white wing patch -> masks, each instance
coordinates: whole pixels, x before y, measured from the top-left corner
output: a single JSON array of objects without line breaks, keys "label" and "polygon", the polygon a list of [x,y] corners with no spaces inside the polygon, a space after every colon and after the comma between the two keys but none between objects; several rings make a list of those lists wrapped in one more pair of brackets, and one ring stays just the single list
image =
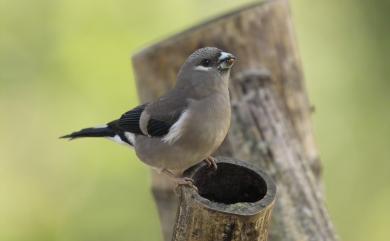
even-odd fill
[{"label": "white wing patch", "polygon": [[134,134],[129,132],[125,132],[125,136],[130,143],[131,143],[133,144],[131,145],[127,144],[129,143],[123,141],[120,137],[119,135],[116,135],[112,137],[107,137],[107,139],[109,139],[117,143],[131,147],[133,147],[135,140],[135,138]]},{"label": "white wing patch", "polygon": [[135,135],[133,133],[129,132],[125,132],[125,134],[124,132],[125,136],[130,143],[132,143],[133,146],[135,143]]},{"label": "white wing patch", "polygon": [[107,137],[107,139],[109,139],[117,143],[122,144],[128,144],[123,141],[122,140],[119,135],[116,135],[112,137]]},{"label": "white wing patch", "polygon": [[205,67],[201,65],[197,66],[193,69],[200,71],[208,71],[212,69],[212,67]]},{"label": "white wing patch", "polygon": [[186,122],[189,117],[189,111],[187,110],[183,112],[178,120],[170,127],[169,131],[162,139],[162,141],[168,143],[168,144],[172,144],[178,140],[182,135],[184,130],[184,127]]}]

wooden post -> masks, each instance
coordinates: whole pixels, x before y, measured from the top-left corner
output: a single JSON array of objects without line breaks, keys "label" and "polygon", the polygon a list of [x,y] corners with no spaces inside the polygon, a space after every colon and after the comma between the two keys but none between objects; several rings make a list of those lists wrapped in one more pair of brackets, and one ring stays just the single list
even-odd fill
[{"label": "wooden post", "polygon": [[185,175],[192,178],[195,184],[199,188],[199,193],[187,186],[179,186],[179,207],[172,241],[266,241],[268,236],[268,230],[271,218],[272,209],[274,205],[276,189],[274,184],[270,178],[263,172],[254,166],[246,162],[225,158],[218,158],[218,169],[214,170],[202,163],[186,171]]},{"label": "wooden post", "polygon": [[[174,85],[177,72],[184,60],[196,49],[207,46],[214,46],[232,53],[239,58],[232,70],[230,87],[232,104],[232,122],[230,131],[223,144],[217,152],[217,155],[230,156],[240,160],[246,160],[266,171],[273,179],[278,187],[278,198],[275,205],[269,240],[276,241],[325,240],[334,241],[338,238],[334,231],[325,206],[321,181],[321,165],[314,142],[310,116],[312,111],[303,82],[303,75],[287,0],[273,0],[255,4],[197,26],[145,49],[133,56],[133,64],[140,97],[143,102],[151,101],[163,94]],[[172,233],[178,202],[170,182],[165,177],[152,172],[152,190],[158,207],[164,235],[166,241],[171,240]]]}]

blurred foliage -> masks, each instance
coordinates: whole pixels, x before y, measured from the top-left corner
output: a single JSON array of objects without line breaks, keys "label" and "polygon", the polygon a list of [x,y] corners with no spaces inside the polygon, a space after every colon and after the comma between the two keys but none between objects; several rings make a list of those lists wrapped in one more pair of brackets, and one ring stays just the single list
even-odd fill
[{"label": "blurred foliage", "polygon": [[[150,193],[148,168],[136,160],[134,153],[125,148],[100,139],[68,143],[57,140],[58,136],[75,129],[111,120],[136,104],[137,100],[129,56],[140,48],[210,17],[234,8],[250,1],[204,0],[137,1],[119,0],[108,1],[76,0],[0,0],[0,241],[35,240],[81,240],[161,240],[156,211]],[[317,112],[313,115],[317,140],[324,166],[324,174],[329,208],[340,236],[347,241],[385,241],[389,239],[390,167],[390,88],[388,63],[390,36],[389,27],[389,0],[359,1],[327,1],[293,0],[291,2],[309,93]]]}]

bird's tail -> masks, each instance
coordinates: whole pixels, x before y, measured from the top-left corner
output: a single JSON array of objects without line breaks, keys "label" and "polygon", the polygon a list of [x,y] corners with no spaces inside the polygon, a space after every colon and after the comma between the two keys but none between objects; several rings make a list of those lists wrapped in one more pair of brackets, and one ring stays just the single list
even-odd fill
[{"label": "bird's tail", "polygon": [[73,139],[85,137],[114,137],[116,134],[113,129],[108,126],[103,126],[105,127],[86,128],[79,131],[74,132],[70,134],[59,137],[62,138],[66,138],[71,140]]}]

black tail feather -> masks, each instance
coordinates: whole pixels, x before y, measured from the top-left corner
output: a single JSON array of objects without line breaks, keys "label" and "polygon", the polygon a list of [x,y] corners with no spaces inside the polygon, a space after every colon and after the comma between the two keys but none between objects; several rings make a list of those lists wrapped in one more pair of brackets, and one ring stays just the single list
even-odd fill
[{"label": "black tail feather", "polygon": [[98,128],[86,128],[76,132],[74,132],[70,134],[59,137],[62,138],[66,138],[71,140],[76,138],[87,137],[111,137],[115,136],[116,133],[109,127],[100,127]]}]

